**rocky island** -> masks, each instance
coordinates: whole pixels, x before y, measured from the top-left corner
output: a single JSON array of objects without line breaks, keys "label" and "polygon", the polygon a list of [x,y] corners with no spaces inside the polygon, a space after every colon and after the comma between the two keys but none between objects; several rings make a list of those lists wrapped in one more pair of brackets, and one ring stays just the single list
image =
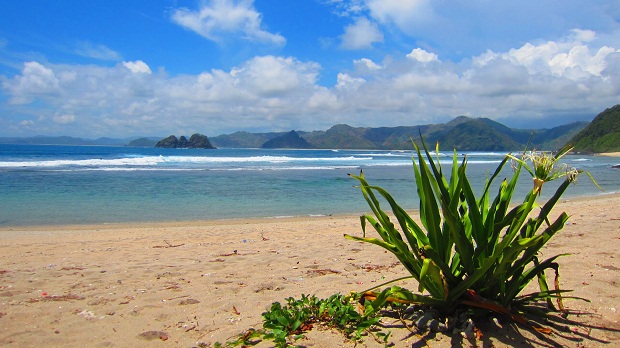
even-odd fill
[{"label": "rocky island", "polygon": [[160,148],[183,148],[216,149],[210,142],[207,136],[200,134],[196,133],[191,136],[189,140],[184,136],[180,136],[178,139],[174,134],[157,142],[155,147]]}]

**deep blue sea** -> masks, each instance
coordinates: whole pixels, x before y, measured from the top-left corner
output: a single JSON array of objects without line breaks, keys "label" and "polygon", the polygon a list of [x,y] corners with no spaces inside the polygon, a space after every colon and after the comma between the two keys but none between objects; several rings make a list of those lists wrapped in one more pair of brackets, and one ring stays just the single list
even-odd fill
[{"label": "deep blue sea", "polygon": [[[355,180],[346,173],[358,174],[362,168],[370,184],[385,187],[406,209],[416,209],[418,204],[411,161],[412,151],[218,149],[214,150],[141,148],[93,146],[11,145],[0,145],[0,226],[173,221],[348,214],[361,214],[369,211]],[[590,172],[607,193],[620,192],[620,169],[610,168],[620,163],[620,158],[581,156],[565,156],[567,164]],[[495,169],[506,153],[466,153],[468,160],[468,173],[479,193],[487,176]],[[565,197],[604,194],[595,187],[586,176],[581,175],[576,185],[570,187]],[[527,175],[520,181],[521,199],[532,184]],[[445,170],[449,170],[452,153],[439,154]],[[545,185],[542,196],[551,194],[554,190],[553,185]],[[505,171],[512,170],[508,164]]]}]

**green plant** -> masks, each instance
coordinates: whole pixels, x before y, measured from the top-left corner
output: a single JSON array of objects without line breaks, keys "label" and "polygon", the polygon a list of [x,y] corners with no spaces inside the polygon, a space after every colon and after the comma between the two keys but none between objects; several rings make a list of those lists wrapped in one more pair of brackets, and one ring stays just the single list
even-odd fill
[{"label": "green plant", "polygon": [[[287,303],[283,305],[278,302],[272,303],[271,308],[262,314],[264,321],[262,330],[250,330],[238,336],[236,340],[228,342],[224,346],[252,345],[252,339],[260,339],[273,340],[277,347],[288,347],[290,343],[304,337],[304,333],[312,329],[314,324],[321,324],[325,326],[338,329],[347,337],[357,341],[361,340],[364,333],[372,330],[380,320],[378,313],[364,316],[357,311],[357,303],[355,297],[334,294],[326,299],[320,299],[315,296],[302,295],[301,299],[296,299],[291,297],[286,299]],[[379,332],[375,335],[385,341],[389,338],[389,333]],[[217,343],[218,347],[222,345]]]},{"label": "green plant", "polygon": [[[363,237],[344,235],[349,239],[371,243],[380,246],[393,253],[409,272],[410,276],[382,284],[365,292],[366,298],[372,300],[366,307],[366,313],[371,314],[390,301],[431,305],[447,313],[462,305],[494,311],[506,315],[523,324],[529,325],[519,312],[534,302],[544,299],[551,305],[551,298],[557,298],[561,310],[562,291],[559,287],[557,255],[540,261],[537,252],[567,223],[568,215],[562,212],[551,224],[549,214],[571,182],[575,181],[579,172],[571,169],[558,171],[559,159],[571,149],[564,148],[554,156],[542,153],[524,153],[523,158],[507,155],[486,183],[480,197],[476,198],[469,179],[466,174],[467,164],[465,157],[459,165],[455,150],[449,180],[438,160],[434,160],[423,140],[423,151],[414,143],[418,159],[413,164],[418,195],[420,199],[419,218],[421,226],[400,206],[386,190],[369,184],[362,173],[353,177],[359,181],[361,190],[373,213],[361,217]],[[512,206],[511,202],[523,166],[534,178],[534,187],[520,204]],[[550,199],[541,206],[535,204],[543,183],[561,177],[565,179]],[[509,160],[513,160],[515,164],[512,178],[502,180],[494,200],[490,199],[491,186]],[[414,278],[419,284],[417,294],[394,285],[378,293],[370,291],[404,278]],[[533,279],[538,279],[539,291],[532,294],[519,295]],[[552,268],[556,273],[555,290],[550,290],[544,272]],[[380,238],[366,237],[366,224],[373,226]],[[395,219],[395,224],[381,205],[386,201]],[[528,162],[533,162],[533,169],[528,166]],[[544,333],[551,331],[540,328]]]}]

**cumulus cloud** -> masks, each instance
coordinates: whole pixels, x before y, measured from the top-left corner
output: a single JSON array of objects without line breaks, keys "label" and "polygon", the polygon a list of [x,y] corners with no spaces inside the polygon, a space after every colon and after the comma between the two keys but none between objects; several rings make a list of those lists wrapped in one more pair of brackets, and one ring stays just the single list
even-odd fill
[{"label": "cumulus cloud", "polygon": [[152,72],[150,68],[147,64],[140,60],[136,60],[138,61],[130,62],[122,62],[123,65],[133,73],[138,73],[151,74]]},{"label": "cumulus cloud", "polygon": [[5,81],[2,86],[9,92],[11,104],[25,104],[34,100],[38,97],[57,93],[60,85],[59,80],[52,69],[48,68],[41,64],[33,61],[25,63],[20,75],[16,76],[12,81]]},{"label": "cumulus cloud", "polygon": [[527,43],[518,48],[514,48],[504,53],[499,54],[489,51],[474,59],[478,65],[484,65],[495,59],[505,59],[516,65],[524,67],[532,74],[550,74],[574,80],[594,76],[601,77],[603,72],[607,67],[607,58],[614,54],[620,53],[619,49],[607,46],[597,47],[589,47],[586,43],[596,38],[596,33],[592,31],[580,30],[573,30],[571,35],[559,41],[550,41],[538,44]]},{"label": "cumulus cloud", "polygon": [[[350,68],[338,72],[333,85],[319,85],[322,66],[315,62],[273,55],[257,56],[226,70],[212,69],[198,74],[170,76],[163,72],[152,72],[145,61],[123,62],[111,67],[88,65],[58,65],[33,61],[25,63],[21,71],[12,77],[1,77],[3,94],[19,117],[12,126],[27,126],[33,129],[58,129],[88,124],[93,136],[116,134],[139,135],[202,132],[211,136],[238,130],[256,130],[325,129],[338,122],[361,126],[391,126],[441,122],[458,115],[467,115],[535,121],[542,116],[556,125],[571,121],[562,119],[568,114],[595,115],[607,107],[617,104],[620,93],[620,52],[618,47],[602,43],[594,32],[572,31],[562,38],[552,41],[528,43],[505,51],[490,51],[458,62],[442,59],[422,48],[413,48],[411,53],[384,59],[380,65],[369,58],[353,59]],[[24,122],[26,114],[40,116],[36,123]],[[10,122],[3,118],[1,122],[3,127]]]},{"label": "cumulus cloud", "polygon": [[354,65],[359,68],[371,70],[379,70],[383,68],[382,66],[367,58],[361,58],[361,59],[353,61]]},{"label": "cumulus cloud", "polygon": [[382,42],[384,38],[376,23],[371,22],[366,18],[363,17],[358,19],[352,24],[345,27],[344,33],[341,37],[341,47],[345,49],[363,49],[372,48],[373,43]]},{"label": "cumulus cloud", "polygon": [[175,10],[172,15],[172,21],[185,28],[191,30],[208,39],[214,41],[220,41],[225,37],[229,35],[237,35],[246,40],[277,45],[285,45],[286,39],[279,34],[274,34],[261,29],[262,15],[254,9],[253,0],[210,0],[202,5],[198,10],[192,10],[184,8]]},{"label": "cumulus cloud", "polygon": [[414,48],[411,53],[407,54],[406,57],[411,60],[417,61],[423,63],[428,63],[436,61],[439,61],[438,57],[436,54],[428,52],[420,48]]},{"label": "cumulus cloud", "polygon": [[337,81],[336,88],[339,90],[356,90],[367,81],[362,78],[354,77],[344,73],[339,73],[337,76]]}]

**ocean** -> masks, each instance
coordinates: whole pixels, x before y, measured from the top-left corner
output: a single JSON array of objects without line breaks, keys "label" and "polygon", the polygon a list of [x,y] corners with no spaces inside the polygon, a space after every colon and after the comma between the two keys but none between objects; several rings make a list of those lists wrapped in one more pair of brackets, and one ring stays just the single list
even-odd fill
[{"label": "ocean", "polygon": [[[223,148],[214,150],[84,146],[24,145],[0,145],[0,226],[121,223],[230,219],[347,214],[362,214],[370,212],[354,178],[349,178],[348,173],[357,174],[362,170],[370,183],[387,189],[405,209],[416,209],[418,205],[412,165],[412,151],[231,149]],[[564,198],[620,192],[620,170],[611,167],[620,163],[620,158],[596,156],[572,155],[565,157],[564,162],[574,167],[590,172],[606,192],[599,191],[584,174],[569,189]],[[474,190],[479,193],[486,177],[492,174],[506,153],[492,152],[458,153],[460,159],[467,155],[469,176],[474,183]],[[533,183],[525,174],[520,182],[518,199],[522,199]],[[452,154],[448,152],[438,154],[445,170],[449,170]],[[552,183],[543,187],[543,196],[549,196],[554,190]],[[507,164],[504,171],[513,170]]]}]

